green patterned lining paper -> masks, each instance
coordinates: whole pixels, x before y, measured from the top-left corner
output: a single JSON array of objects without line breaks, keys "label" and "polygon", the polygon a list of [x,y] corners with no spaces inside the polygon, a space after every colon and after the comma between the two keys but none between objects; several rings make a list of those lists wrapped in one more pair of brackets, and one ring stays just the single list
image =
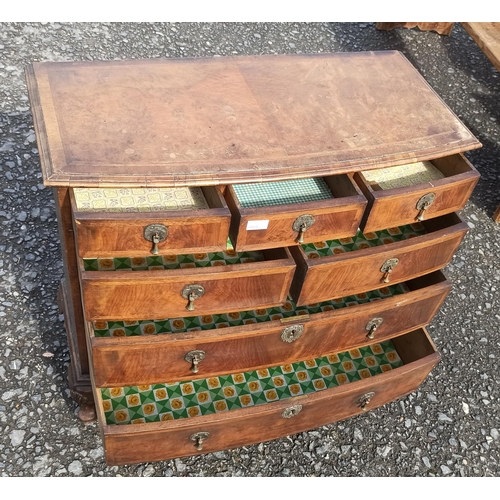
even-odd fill
[{"label": "green patterned lining paper", "polygon": [[303,244],[302,247],[306,255],[310,259],[319,258],[331,255],[354,251],[377,246],[393,243],[426,234],[423,224],[419,223],[412,224],[383,230],[375,232],[368,232],[363,234],[360,230],[354,237]]},{"label": "green patterned lining paper", "polygon": [[403,365],[401,360],[391,341],[387,341],[344,352],[276,367],[242,373],[171,383],[101,389],[102,403],[107,425],[155,422],[201,416],[249,407],[286,399],[303,394],[308,394],[378,375]]},{"label": "green patterned lining paper", "polygon": [[365,293],[305,306],[297,306],[290,298],[281,306],[270,308],[245,311],[159,320],[119,321],[97,321],[93,323],[95,337],[123,337],[145,335],[180,333],[191,331],[197,331],[239,326],[249,324],[260,323],[307,314],[314,314],[357,305],[384,299],[396,295],[406,293],[409,289],[405,284],[401,283]]},{"label": "green patterned lining paper", "polygon": [[444,178],[444,174],[439,170],[429,161],[415,163],[381,169],[365,171],[363,175],[369,183],[377,185],[384,190],[414,185]]},{"label": "green patterned lining paper", "polygon": [[217,252],[159,256],[114,258],[91,258],[83,259],[83,262],[85,271],[127,271],[181,269],[188,268],[216,266],[262,261],[265,260],[262,251],[244,252],[237,252],[229,247],[225,251]]},{"label": "green patterned lining paper", "polygon": [[233,185],[233,188],[238,198],[240,205],[244,208],[250,208],[288,204],[309,202],[330,199],[334,197],[323,178],[309,178],[307,179],[301,179],[284,181]]},{"label": "green patterned lining paper", "polygon": [[208,209],[209,207],[203,193],[200,188],[185,187],[181,188],[109,188],[73,188],[77,209],[81,211],[90,212],[152,212],[170,210]]}]

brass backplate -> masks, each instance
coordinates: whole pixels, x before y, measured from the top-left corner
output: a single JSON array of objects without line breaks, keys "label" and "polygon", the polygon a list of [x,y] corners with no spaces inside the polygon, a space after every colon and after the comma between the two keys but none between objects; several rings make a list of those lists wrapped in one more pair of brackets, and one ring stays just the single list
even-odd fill
[{"label": "brass backplate", "polygon": [[435,193],[431,192],[423,196],[417,201],[416,208],[419,210],[425,210],[429,208],[432,204],[434,201],[436,196]]},{"label": "brass backplate", "polygon": [[205,288],[201,285],[196,284],[192,284],[190,285],[186,285],[183,289],[181,293],[182,297],[186,299],[192,298],[193,299],[200,298],[205,292]]},{"label": "brass backplate", "polygon": [[383,263],[380,269],[381,272],[386,273],[391,272],[394,268],[399,262],[399,258],[390,258]]},{"label": "brass backplate", "polygon": [[377,317],[375,318],[374,318],[367,323],[365,328],[368,331],[372,330],[374,328],[379,328],[383,321],[383,318]]},{"label": "brass backplate", "polygon": [[314,224],[315,220],[314,216],[309,214],[304,214],[300,216],[293,222],[293,223],[292,227],[293,231],[300,232],[298,231],[303,231],[309,228]]},{"label": "brass backplate", "polygon": [[158,237],[158,242],[165,241],[168,235],[168,229],[166,225],[154,223],[149,225],[144,228],[144,238],[148,241],[153,242],[153,238],[157,233]]}]

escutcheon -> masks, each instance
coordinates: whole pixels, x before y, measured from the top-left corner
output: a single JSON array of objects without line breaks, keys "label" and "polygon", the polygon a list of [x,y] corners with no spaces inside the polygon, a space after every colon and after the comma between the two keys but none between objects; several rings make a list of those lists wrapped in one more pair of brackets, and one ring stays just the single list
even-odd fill
[{"label": "escutcheon", "polygon": [[360,408],[364,411],[368,405],[371,401],[371,399],[375,396],[375,392],[370,392],[361,396],[358,401]]},{"label": "escutcheon", "polygon": [[300,325],[292,325],[287,327],[282,330],[281,337],[282,342],[291,343],[295,341],[300,338],[304,330],[304,325],[298,324]]},{"label": "escutcheon", "polygon": [[298,404],[296,404],[283,410],[282,415],[283,418],[287,418],[288,419],[293,417],[297,415],[302,409],[302,405]]}]

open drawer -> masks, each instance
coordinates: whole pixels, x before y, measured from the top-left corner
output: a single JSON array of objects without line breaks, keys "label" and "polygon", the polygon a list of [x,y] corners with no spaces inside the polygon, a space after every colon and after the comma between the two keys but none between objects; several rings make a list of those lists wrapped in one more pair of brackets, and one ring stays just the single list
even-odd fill
[{"label": "open drawer", "polygon": [[111,318],[120,318],[124,320],[153,319],[184,316],[191,310],[195,314],[212,314],[230,310],[240,310],[245,307],[271,307],[285,302],[295,268],[295,263],[286,247],[272,250],[239,253],[229,248],[222,252],[156,256],[152,257],[81,259],[80,264],[81,285],[86,319],[90,321]]},{"label": "open drawer", "polygon": [[293,299],[300,305],[312,303],[364,292],[417,277],[445,267],[451,259],[468,230],[468,226],[455,213],[410,225],[391,228],[383,231],[359,233],[353,238],[326,241],[289,248],[297,264],[297,268],[290,292]]},{"label": "open drawer", "polygon": [[82,258],[91,257],[118,257],[155,255],[160,253],[171,252],[217,251],[225,249],[228,236],[231,214],[220,191],[217,187],[185,188],[74,188],[70,190],[74,229],[77,237],[79,254]]},{"label": "open drawer", "polygon": [[161,460],[216,451],[261,442],[304,431],[350,417],[382,405],[411,393],[419,386],[439,360],[440,356],[425,329],[419,329],[390,340],[336,354],[248,372],[240,372],[225,376],[191,379],[182,382],[95,389],[96,401],[104,442],[106,460],[109,465],[120,465]]},{"label": "open drawer", "polygon": [[232,214],[230,237],[234,247],[239,251],[288,246],[325,239],[347,237],[355,234],[359,226],[367,201],[354,182],[351,174],[263,183],[228,185],[225,190],[225,197]]},{"label": "open drawer", "polygon": [[462,153],[428,161],[355,173],[354,178],[368,200],[368,207],[364,215],[360,228],[365,232],[376,231],[389,227],[403,225],[436,217],[462,209],[467,202],[480,176],[476,170]]},{"label": "open drawer", "polygon": [[206,377],[256,369],[281,363],[287,363],[362,346],[368,342],[379,342],[429,324],[452,286],[441,272],[438,271],[407,282],[355,296],[299,307],[289,298],[281,307],[212,315],[166,319],[159,321],[147,320],[130,322],[118,321],[96,321],[88,325],[94,370],[94,382],[99,387],[112,387],[120,385],[139,385],[182,380],[196,375]]}]

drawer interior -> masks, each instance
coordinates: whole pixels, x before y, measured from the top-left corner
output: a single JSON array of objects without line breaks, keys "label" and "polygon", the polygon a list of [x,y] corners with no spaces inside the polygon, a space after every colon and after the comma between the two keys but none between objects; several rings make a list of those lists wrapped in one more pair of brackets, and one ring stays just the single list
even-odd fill
[{"label": "drawer interior", "polygon": [[75,210],[79,212],[159,212],[173,210],[199,210],[211,208],[211,202],[212,197],[208,190],[198,187],[183,187],[179,188],[72,188],[75,202]]},{"label": "drawer interior", "polygon": [[204,252],[189,254],[177,254],[140,257],[100,258],[82,258],[84,271],[135,271],[181,269],[229,265],[264,261],[274,258],[286,258],[283,254],[278,257],[273,257],[274,254],[279,253],[279,249],[273,252],[260,251],[242,252],[236,252],[232,247],[228,239],[228,246],[225,251],[215,252]]},{"label": "drawer interior", "polygon": [[298,316],[305,316],[380,300],[405,293],[410,290],[418,287],[410,282],[385,287],[368,292],[300,307],[290,298],[281,306],[228,313],[166,319],[160,320],[119,321],[105,320],[93,321],[94,337],[124,337],[161,334],[181,333],[239,326],[249,324],[269,322],[273,320],[291,318]]},{"label": "drawer interior", "polygon": [[301,245],[307,259],[313,259],[350,252],[392,243],[416,237],[427,233],[427,227],[422,223],[415,223],[408,225],[390,228],[374,232],[363,232],[359,230],[355,236],[333,240],[329,240],[305,244]]},{"label": "drawer interior", "polygon": [[241,184],[236,184],[229,187],[240,209],[265,207],[298,204],[359,195],[359,194],[347,175],[334,176],[300,179],[272,182]]},{"label": "drawer interior", "polygon": [[105,421],[106,425],[147,423],[195,417],[256,406],[283,400],[301,395],[313,393],[375,376],[402,366],[406,359],[412,361],[433,351],[431,346],[420,348],[416,355],[411,352],[413,344],[425,342],[426,336],[421,329],[408,335],[416,334],[405,342],[397,341],[401,347],[403,355],[399,354],[395,343],[390,340],[331,355],[284,365],[228,375],[182,381],[181,382],[99,389]]},{"label": "drawer interior", "polygon": [[378,191],[394,189],[412,186],[416,186],[420,184],[432,183],[463,173],[470,172],[471,168],[461,155],[453,155],[453,156],[436,159],[429,161],[418,162],[380,169],[370,170],[360,173],[361,177],[370,188],[374,191]]}]

